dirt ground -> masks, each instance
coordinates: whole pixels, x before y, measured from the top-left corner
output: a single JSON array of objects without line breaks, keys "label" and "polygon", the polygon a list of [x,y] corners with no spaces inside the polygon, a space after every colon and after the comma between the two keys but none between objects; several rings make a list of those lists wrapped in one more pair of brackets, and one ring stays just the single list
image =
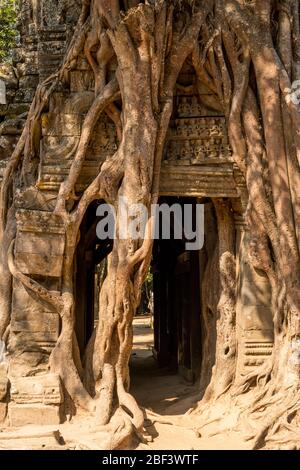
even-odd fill
[{"label": "dirt ground", "polygon": [[[134,347],[131,360],[131,368],[132,392],[141,406],[146,409],[147,415],[152,422],[156,420],[165,422],[156,422],[147,429],[153,440],[146,445],[154,450],[209,450],[248,449],[249,447],[242,439],[238,433],[233,433],[206,438],[200,436],[193,428],[193,418],[184,420],[184,415],[190,411],[198,398],[198,387],[189,383],[176,373],[172,373],[166,368],[158,368],[152,353],[153,339],[153,332],[150,326],[150,317],[139,317],[134,320]],[[182,427],[181,421],[187,421],[187,428]],[[142,443],[137,448],[146,448]]]},{"label": "dirt ground", "polygon": [[[136,398],[140,406],[145,410],[146,426],[145,442],[137,445],[137,450],[212,450],[245,449],[250,448],[237,433],[228,433],[212,437],[202,437],[195,427],[195,419],[188,414],[197,400],[197,385],[190,384],[177,374],[167,369],[158,368],[152,353],[153,339],[153,331],[150,326],[150,317],[143,316],[134,319],[134,348],[132,354],[130,366],[131,370],[131,392]],[[77,416],[69,422],[54,426],[25,426],[21,428],[12,428],[6,427],[0,428],[0,449],[36,449],[59,450],[76,449],[80,450],[103,449],[103,443],[109,442],[110,437],[108,433],[97,431],[93,422],[90,418],[83,416]]]}]

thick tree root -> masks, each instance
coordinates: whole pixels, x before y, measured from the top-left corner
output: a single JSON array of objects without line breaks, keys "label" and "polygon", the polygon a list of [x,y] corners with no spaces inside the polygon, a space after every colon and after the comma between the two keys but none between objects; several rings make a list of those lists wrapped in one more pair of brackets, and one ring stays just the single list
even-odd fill
[{"label": "thick tree root", "polygon": [[[121,237],[118,224],[106,280],[101,291],[99,325],[89,346],[87,370],[83,374],[74,333],[74,260],[81,222],[90,203],[96,199],[111,203],[119,215],[119,198],[127,199],[129,205],[141,203],[149,209],[159,196],[159,178],[164,146],[171,115],[177,79],[186,59],[192,54],[199,90],[203,81],[211,91],[208,105],[226,116],[233,156],[245,180],[249,196],[246,218],[251,237],[250,261],[254,269],[263,271],[271,283],[276,352],[270,362],[235,384],[236,355],[236,247],[234,218],[230,200],[214,199],[218,223],[218,251],[221,293],[218,305],[216,360],[211,379],[198,410],[204,427],[214,425],[222,418],[224,429],[232,414],[231,426],[242,426],[247,415],[257,430],[251,434],[254,448],[276,443],[277,436],[287,429],[292,439],[298,416],[298,399],[299,368],[294,357],[299,356],[300,318],[299,190],[300,178],[298,161],[300,153],[299,110],[288,98],[291,83],[298,78],[300,69],[298,7],[298,1],[272,2],[266,0],[243,2],[235,0],[196,2],[190,1],[122,2],[125,12],[121,13],[119,0],[91,2],[85,0],[75,33],[60,70],[38,87],[23,133],[5,170],[0,197],[0,243],[11,247],[1,261],[6,284],[1,302],[6,308],[0,323],[2,336],[10,317],[11,300],[8,294],[12,275],[38,298],[51,304],[61,316],[62,330],[50,359],[50,369],[59,374],[76,405],[96,414],[97,423],[112,425],[112,438],[106,448],[122,446],[130,433],[140,431],[143,425],[143,414],[128,390],[128,364],[132,342],[132,320],[140,298],[141,287],[151,259],[152,241],[143,235],[137,240],[128,231],[127,238]],[[95,78],[95,98],[85,118],[80,140],[69,174],[60,188],[55,211],[61,218],[66,234],[61,292],[51,292],[18,270],[13,257],[15,230],[8,222],[9,209],[14,207],[13,182],[24,187],[36,184],[29,162],[39,157],[42,113],[58,83],[69,84],[69,73],[81,52],[85,54]],[[96,178],[81,196],[76,196],[76,186],[94,128],[103,111],[114,121],[120,145],[114,156],[105,162]],[[111,418],[116,406],[120,415],[112,423]],[[115,75],[110,78],[111,69],[112,61],[117,65]],[[153,221],[149,216],[146,233],[151,232]],[[279,379],[286,376],[293,382],[288,386]],[[84,374],[89,392],[81,381]],[[229,405],[224,413],[221,403]]]}]

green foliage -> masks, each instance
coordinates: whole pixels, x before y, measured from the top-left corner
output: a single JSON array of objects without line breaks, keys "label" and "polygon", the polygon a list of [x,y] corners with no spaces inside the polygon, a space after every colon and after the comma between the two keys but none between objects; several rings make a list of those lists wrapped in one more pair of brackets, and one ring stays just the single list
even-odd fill
[{"label": "green foliage", "polygon": [[0,0],[0,62],[4,62],[10,59],[12,50],[16,40],[17,34],[16,23],[17,15],[16,0]]},{"label": "green foliage", "polygon": [[151,286],[153,281],[153,275],[151,271],[151,268],[149,268],[146,278],[146,281],[149,286]]}]

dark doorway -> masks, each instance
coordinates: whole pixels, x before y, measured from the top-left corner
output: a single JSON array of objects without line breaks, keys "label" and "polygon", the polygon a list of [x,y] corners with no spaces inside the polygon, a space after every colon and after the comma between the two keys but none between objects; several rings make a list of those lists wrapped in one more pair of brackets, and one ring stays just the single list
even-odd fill
[{"label": "dark doorway", "polygon": [[[204,205],[204,226],[205,242],[202,249],[192,250],[187,249],[185,235],[180,240],[174,237],[175,225],[179,223],[170,217],[170,239],[158,238],[154,243],[151,269],[154,304],[153,311],[153,320],[148,318],[148,312],[141,308],[144,315],[134,317],[134,344],[130,363],[131,379],[131,391],[141,406],[163,415],[178,415],[186,413],[199,398],[199,382],[202,364],[202,349],[206,347],[210,335],[215,336],[215,323],[210,323],[211,329],[208,335],[207,324],[204,320],[204,314],[211,305],[211,299],[215,294],[218,283],[218,268],[209,284],[206,280],[212,269],[217,238],[217,229],[212,201],[208,198],[161,197],[159,203],[171,206],[175,203],[182,205],[191,204],[195,210],[197,202]],[[209,376],[212,364],[207,364],[206,376]],[[215,341],[209,341],[209,347],[215,348]]]},{"label": "dark doorway", "polygon": [[106,274],[106,261],[107,255],[111,252],[113,244],[112,240],[101,241],[97,238],[96,227],[101,218],[96,216],[97,207],[103,201],[96,201],[88,207],[80,228],[80,240],[77,248],[75,264],[75,286],[76,324],[76,334],[81,354],[83,354],[86,346],[91,336],[98,318],[98,312],[99,292]]},{"label": "dark doorway", "polygon": [[[183,375],[188,381],[192,382],[199,378],[201,362],[201,312],[199,251],[190,251],[186,249],[186,240],[184,236],[184,231],[182,226],[183,236],[181,240],[174,238],[174,225],[181,222],[171,219],[171,240],[158,239],[154,244],[152,268],[153,272],[154,312],[154,353],[160,367],[168,366]],[[196,205],[196,200],[189,198],[164,198],[159,201],[171,205],[175,203]]]},{"label": "dark doorway", "polygon": [[[183,223],[183,218],[180,222],[171,216],[170,221],[170,236],[168,240],[161,237],[154,242],[151,270],[153,278],[153,320],[149,322],[154,328],[153,354],[159,367],[168,367],[171,371],[178,372],[190,382],[194,382],[199,378],[201,366],[202,335],[201,328],[201,285],[204,268],[203,250],[186,250],[186,240],[183,226],[181,226],[182,238],[175,237],[175,227]],[[97,208],[103,201],[96,201],[89,206],[80,228],[80,240],[77,248],[75,264],[75,279],[76,331],[79,347],[82,355],[91,336],[98,318],[99,291],[106,274],[106,265],[107,255],[112,251],[113,240],[101,241],[97,238],[96,228],[100,218],[96,216]],[[198,201],[194,198],[161,197],[159,203],[171,206],[175,203],[183,206],[189,203],[194,209]],[[150,313],[144,309],[138,313]],[[192,223],[197,223],[194,217]]]}]

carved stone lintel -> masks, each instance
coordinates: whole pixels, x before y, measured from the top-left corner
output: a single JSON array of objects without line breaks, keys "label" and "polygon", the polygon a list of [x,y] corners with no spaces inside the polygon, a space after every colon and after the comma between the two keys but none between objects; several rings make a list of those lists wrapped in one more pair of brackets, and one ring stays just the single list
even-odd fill
[{"label": "carved stone lintel", "polygon": [[228,140],[225,118],[218,116],[209,117],[198,117],[177,119],[172,124],[168,136],[165,155],[166,157],[165,161],[180,164],[188,160],[190,164],[202,164],[214,162],[221,163],[231,161],[232,153]]},{"label": "carved stone lintel", "polygon": [[184,166],[180,165],[163,165],[161,170],[160,195],[177,196],[202,197],[229,197],[236,198],[238,195],[235,185],[232,167],[230,164],[217,166],[218,165],[188,165]]}]

